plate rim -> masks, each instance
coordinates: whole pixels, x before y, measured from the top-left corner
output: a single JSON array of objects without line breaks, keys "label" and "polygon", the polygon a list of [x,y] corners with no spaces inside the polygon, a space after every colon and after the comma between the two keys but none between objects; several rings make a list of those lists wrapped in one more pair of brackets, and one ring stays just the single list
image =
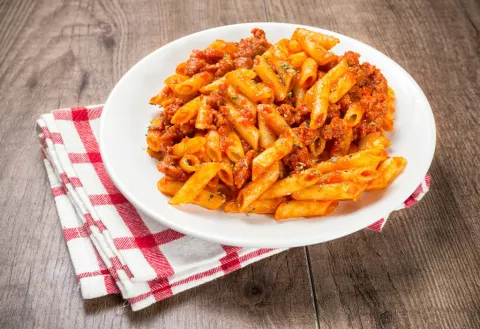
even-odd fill
[{"label": "plate rim", "polygon": [[[160,214],[143,205],[143,203],[130,193],[126,187],[116,175],[109,160],[105,155],[105,140],[102,133],[106,124],[106,114],[110,109],[109,104],[117,90],[124,80],[139,66],[164,48],[188,38],[195,37],[196,35],[219,29],[250,26],[257,27],[260,25],[285,25],[291,27],[300,27],[319,31],[333,35],[359,43],[382,56],[398,67],[410,81],[413,86],[420,91],[420,96],[428,107],[424,108],[431,122],[431,140],[433,140],[432,146],[425,157],[428,164],[424,170],[421,170],[423,177],[427,174],[434,157],[436,146],[436,125],[435,120],[431,106],[423,90],[411,75],[398,63],[380,51],[369,45],[361,41],[339,33],[318,27],[304,25],[300,24],[273,22],[249,22],[245,23],[233,24],[215,27],[195,32],[174,40],[156,49],[138,61],[119,79],[110,93],[104,105],[100,119],[98,141],[103,164],[111,180],[128,201],[132,203],[137,210],[166,226],[184,234],[206,240],[218,243],[245,247],[266,248],[284,248],[304,246],[330,241],[357,232],[378,221],[380,219],[376,219],[365,225],[359,221],[354,224],[347,226],[348,229],[339,230],[336,234],[326,239],[318,241],[313,238],[305,239],[300,242],[286,241],[282,240],[277,243],[263,242],[254,243],[241,237],[237,237],[234,239],[229,238],[228,241],[217,234],[201,232],[179,225],[166,219]],[[391,212],[397,211],[394,208]],[[413,193],[415,188],[409,194]]]}]

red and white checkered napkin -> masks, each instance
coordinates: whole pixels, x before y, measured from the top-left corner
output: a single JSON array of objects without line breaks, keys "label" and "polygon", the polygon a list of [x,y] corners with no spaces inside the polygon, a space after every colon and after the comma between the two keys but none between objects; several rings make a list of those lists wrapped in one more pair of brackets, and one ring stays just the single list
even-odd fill
[{"label": "red and white checkered napkin", "polygon": [[[57,110],[43,116],[37,121],[44,162],[59,215],[61,224],[83,297],[87,299],[120,292],[131,305],[133,310],[139,310],[172,295],[222,276],[256,261],[280,252],[285,249],[257,249],[226,246],[187,236],[168,228],[141,214],[126,200],[111,181],[103,165],[98,146],[97,137],[102,106]],[[419,201],[428,190],[429,180],[428,175],[415,192],[400,208],[408,207]],[[369,228],[380,232],[387,218],[383,218]]]}]

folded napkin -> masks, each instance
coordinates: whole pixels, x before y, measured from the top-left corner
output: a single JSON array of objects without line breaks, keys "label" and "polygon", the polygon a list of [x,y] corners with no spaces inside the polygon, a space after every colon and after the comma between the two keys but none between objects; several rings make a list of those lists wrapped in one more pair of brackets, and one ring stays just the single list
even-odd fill
[{"label": "folded napkin", "polygon": [[[190,237],[166,227],[142,214],[127,201],[111,181],[103,165],[97,142],[99,120],[103,107],[99,105],[85,108],[62,109],[41,116],[36,123],[42,149],[42,156],[55,201],[63,231],[83,298],[87,299],[119,293],[128,300],[134,312],[170,296],[222,276],[254,262],[280,252],[286,249],[258,249],[227,246]],[[417,189],[398,209],[411,206],[419,201],[428,190],[430,178],[428,174]],[[368,227],[380,232],[386,221],[386,216]]]}]

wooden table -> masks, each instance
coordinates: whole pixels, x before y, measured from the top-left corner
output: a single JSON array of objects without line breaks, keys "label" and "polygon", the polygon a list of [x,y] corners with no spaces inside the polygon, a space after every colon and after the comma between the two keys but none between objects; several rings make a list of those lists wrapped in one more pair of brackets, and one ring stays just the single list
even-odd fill
[{"label": "wooden table", "polygon": [[[480,3],[475,0],[376,0],[286,1],[262,0],[223,1],[167,0],[78,0],[0,0],[0,139],[1,143],[0,300],[0,328],[11,328],[343,328],[480,328],[480,178],[479,173],[480,33]],[[103,102],[118,79],[137,61],[155,49],[182,36],[211,27],[254,21],[288,22],[317,26],[345,34],[375,47],[402,65],[422,87],[432,105],[437,125],[437,148],[430,172],[433,178],[431,191],[418,206],[392,215],[383,233],[362,231],[334,241],[305,248],[295,248],[134,313],[116,295],[85,302],[81,299],[39,153],[33,122],[42,113],[58,108]]]}]

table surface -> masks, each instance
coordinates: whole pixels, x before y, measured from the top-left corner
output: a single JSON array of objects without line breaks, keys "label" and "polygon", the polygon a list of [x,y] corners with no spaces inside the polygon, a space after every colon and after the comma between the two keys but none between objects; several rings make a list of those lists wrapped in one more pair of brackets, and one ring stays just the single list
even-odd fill
[{"label": "table surface", "polygon": [[[0,328],[7,328],[282,328],[480,328],[480,184],[479,169],[480,37],[480,3],[476,0],[369,0],[363,1],[341,0],[254,1],[138,0],[0,0],[0,141],[1,145],[0,224]],[[38,116],[53,109],[103,102],[118,79],[137,61],[155,49],[182,36],[204,29],[229,24],[256,21],[287,22],[316,26],[345,34],[373,46],[403,66],[421,86],[430,101],[437,123],[437,148],[431,168],[432,180],[431,191],[418,206],[393,214],[383,232],[362,231],[334,241],[304,248],[295,248],[168,299],[134,314],[118,295],[85,301],[81,299],[41,160],[33,126]]]}]

